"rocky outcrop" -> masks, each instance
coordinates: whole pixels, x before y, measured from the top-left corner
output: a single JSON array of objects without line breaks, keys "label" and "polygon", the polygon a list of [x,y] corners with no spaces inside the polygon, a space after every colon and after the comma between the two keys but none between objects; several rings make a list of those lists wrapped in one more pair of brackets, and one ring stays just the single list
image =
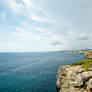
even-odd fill
[{"label": "rocky outcrop", "polygon": [[56,84],[59,91],[60,92],[92,92],[92,71],[91,70],[89,71],[85,71],[85,69],[80,66],[60,66],[58,72],[57,76],[57,80]]}]

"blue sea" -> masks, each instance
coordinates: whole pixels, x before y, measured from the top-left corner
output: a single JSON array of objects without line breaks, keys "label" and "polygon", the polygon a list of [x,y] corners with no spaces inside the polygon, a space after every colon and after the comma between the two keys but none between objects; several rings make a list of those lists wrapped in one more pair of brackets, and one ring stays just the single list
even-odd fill
[{"label": "blue sea", "polygon": [[56,87],[56,76],[58,71],[58,67],[62,65],[66,65],[71,64],[75,62],[83,60],[83,54],[75,54],[70,52],[64,51],[66,52],[60,52],[56,51],[58,52],[44,52],[22,53],[0,53],[0,92],[57,92]]}]

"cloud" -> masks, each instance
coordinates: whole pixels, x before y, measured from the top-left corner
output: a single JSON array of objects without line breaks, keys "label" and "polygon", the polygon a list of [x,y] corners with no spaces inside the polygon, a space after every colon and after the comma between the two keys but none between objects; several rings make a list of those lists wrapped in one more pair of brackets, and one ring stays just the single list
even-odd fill
[{"label": "cloud", "polygon": [[55,41],[50,44],[54,46],[61,45],[63,44],[59,41]]},{"label": "cloud", "polygon": [[12,28],[16,30],[12,32],[11,31],[12,35],[14,35],[18,40],[22,41],[31,43],[29,42],[31,42],[35,40],[41,40],[42,37],[41,37],[33,32],[28,30],[26,31],[27,30],[19,27],[14,27]]},{"label": "cloud", "polygon": [[88,40],[90,38],[88,37],[87,36],[85,33],[81,33],[79,36],[78,40],[83,40],[81,41],[86,40]]},{"label": "cloud", "polygon": [[16,27],[12,26],[9,28],[15,31],[22,31],[23,33],[24,29],[20,27]]},{"label": "cloud", "polygon": [[86,37],[81,37],[77,40],[88,40],[90,38]]},{"label": "cloud", "polygon": [[[33,48],[37,50],[41,49],[39,50],[58,50],[71,49],[78,48],[78,49],[86,47],[86,48],[92,46],[90,42],[92,42],[92,26],[91,28],[92,20],[92,14],[91,12],[92,8],[91,3],[92,1],[80,0],[75,1],[73,0],[68,1],[66,0],[39,0],[41,1],[35,0],[1,0],[0,2],[3,2],[4,8],[6,7],[6,10],[8,14],[8,19],[6,20],[9,20],[5,26],[6,30],[8,30],[9,31],[5,31],[6,35],[9,32],[11,32],[11,38],[16,40],[20,42],[21,44],[26,43],[26,46]],[[1,16],[1,19],[7,18],[6,16]],[[38,46],[39,44],[39,48],[34,47],[37,46]],[[13,19],[13,21],[10,20]],[[1,32],[0,34],[2,34]],[[9,26],[9,29],[8,28]]]},{"label": "cloud", "polygon": [[45,14],[42,16],[41,16],[34,14],[30,14],[30,19],[31,19],[38,22],[45,23],[49,23],[54,24],[55,22],[55,21],[51,19]]},{"label": "cloud", "polygon": [[1,15],[0,13],[0,19],[4,20],[6,17],[6,13],[2,13]]},{"label": "cloud", "polygon": [[16,0],[7,0],[8,3],[7,3],[9,7],[14,13],[18,13],[22,11],[23,11],[24,6],[23,5],[22,3],[17,3]]},{"label": "cloud", "polygon": [[31,0],[21,0],[21,3],[22,1],[25,5],[25,6],[29,8],[35,6],[32,4],[33,3],[29,1]]}]

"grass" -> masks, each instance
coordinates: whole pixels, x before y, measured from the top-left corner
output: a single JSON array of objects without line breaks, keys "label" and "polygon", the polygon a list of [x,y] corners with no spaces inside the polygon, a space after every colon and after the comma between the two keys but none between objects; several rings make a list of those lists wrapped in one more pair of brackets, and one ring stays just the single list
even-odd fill
[{"label": "grass", "polygon": [[92,51],[88,52],[91,53],[92,53]]},{"label": "grass", "polygon": [[87,59],[85,60],[84,60],[80,62],[73,63],[71,66],[75,66],[80,65],[84,68],[85,68],[85,71],[89,71],[90,68],[92,68],[92,60],[88,59]]}]

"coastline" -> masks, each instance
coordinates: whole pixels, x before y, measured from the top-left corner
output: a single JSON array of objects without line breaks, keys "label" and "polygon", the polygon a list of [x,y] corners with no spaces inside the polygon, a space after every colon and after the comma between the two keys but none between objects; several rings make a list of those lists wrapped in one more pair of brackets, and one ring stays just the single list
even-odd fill
[{"label": "coastline", "polygon": [[88,59],[92,59],[92,51],[72,51],[72,53],[80,53],[84,54],[84,57]]},{"label": "coastline", "polygon": [[64,66],[60,66],[58,70],[57,77],[56,85],[57,87],[58,92],[92,92],[92,57],[91,59],[92,55],[92,54],[89,53],[92,53],[92,51],[72,51],[72,53],[84,53],[85,55],[86,60],[80,61],[82,62],[77,62],[71,65]]}]

